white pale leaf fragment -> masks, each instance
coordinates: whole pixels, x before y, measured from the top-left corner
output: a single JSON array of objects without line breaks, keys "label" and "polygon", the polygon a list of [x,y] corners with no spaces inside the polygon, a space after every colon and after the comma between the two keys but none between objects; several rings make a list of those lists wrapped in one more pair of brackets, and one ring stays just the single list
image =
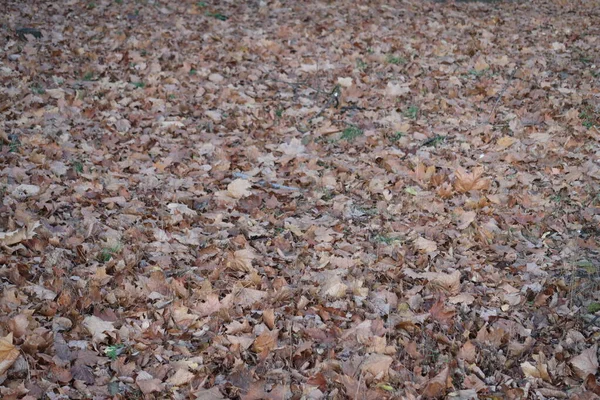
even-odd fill
[{"label": "white pale leaf fragment", "polygon": [[248,180],[242,179],[236,179],[230,183],[227,187],[227,191],[230,196],[236,199],[238,199],[250,196],[252,193],[248,190],[252,185]]}]

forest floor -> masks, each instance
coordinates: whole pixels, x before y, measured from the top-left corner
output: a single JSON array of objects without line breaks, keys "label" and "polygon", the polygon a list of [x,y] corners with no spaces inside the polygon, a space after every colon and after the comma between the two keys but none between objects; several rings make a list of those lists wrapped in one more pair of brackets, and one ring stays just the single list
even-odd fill
[{"label": "forest floor", "polygon": [[597,343],[600,331],[600,1],[435,2],[431,1],[254,1],[70,0],[51,2],[5,0],[0,29],[0,393],[2,399],[365,399],[419,398],[486,399],[599,398]]}]

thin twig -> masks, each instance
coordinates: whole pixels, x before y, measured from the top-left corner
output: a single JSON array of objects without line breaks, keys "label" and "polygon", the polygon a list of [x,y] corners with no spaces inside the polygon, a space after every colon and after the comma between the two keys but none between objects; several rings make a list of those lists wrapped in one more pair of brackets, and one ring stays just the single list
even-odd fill
[{"label": "thin twig", "polygon": [[[296,191],[301,191],[301,189],[300,188],[282,185],[275,183],[263,180],[259,181],[255,183],[262,186],[268,186],[277,189]],[[235,178],[239,178],[246,179],[248,180],[252,178],[251,176],[240,172],[233,172],[233,174],[232,174]]]},{"label": "thin twig", "polygon": [[495,103],[488,117],[487,122],[489,124],[492,118],[495,117],[495,113],[498,106],[501,100],[501,99],[515,75],[517,70],[518,70],[518,66],[515,66],[515,67],[511,74],[498,95]]}]

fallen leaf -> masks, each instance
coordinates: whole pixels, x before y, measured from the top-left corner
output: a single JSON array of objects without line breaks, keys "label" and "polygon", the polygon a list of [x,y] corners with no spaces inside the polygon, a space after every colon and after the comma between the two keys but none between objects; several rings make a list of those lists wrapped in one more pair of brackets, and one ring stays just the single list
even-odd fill
[{"label": "fallen leaf", "polygon": [[178,369],[170,378],[168,378],[166,382],[172,385],[176,386],[180,386],[189,384],[191,382],[195,375],[192,373],[186,370],[182,369]]},{"label": "fallen leaf", "polygon": [[12,365],[19,356],[19,350],[13,344],[13,336],[10,332],[6,337],[0,337],[0,376],[2,376]]},{"label": "fallen leaf", "polygon": [[113,324],[113,322],[105,321],[95,316],[86,316],[83,321],[83,325],[88,331],[92,336],[92,340],[97,343],[101,342],[105,340],[107,336],[105,332],[109,333],[115,331]]},{"label": "fallen leaf", "polygon": [[236,179],[230,183],[227,187],[227,192],[228,190],[229,195],[235,199],[239,199],[250,196],[253,193],[247,189],[252,188],[252,183],[247,180],[243,179]]},{"label": "fallen leaf", "polygon": [[597,351],[598,345],[594,344],[593,346],[581,352],[579,355],[572,358],[569,363],[571,364],[573,368],[579,378],[584,379],[590,374],[594,375],[597,373],[599,364],[598,360]]},{"label": "fallen leaf", "polygon": [[279,330],[266,330],[256,338],[253,344],[253,349],[256,353],[269,352],[274,349],[277,345],[277,341],[279,333]]},{"label": "fallen leaf", "polygon": [[418,237],[414,242],[416,248],[421,251],[427,253],[431,253],[436,251],[437,249],[437,245],[434,241],[426,239],[422,237]]}]

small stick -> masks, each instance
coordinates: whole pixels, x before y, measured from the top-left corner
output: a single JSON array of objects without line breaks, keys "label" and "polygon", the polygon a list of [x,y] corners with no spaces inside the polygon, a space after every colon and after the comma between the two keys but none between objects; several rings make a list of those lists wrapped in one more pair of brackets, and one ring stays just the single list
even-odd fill
[{"label": "small stick", "polygon": [[[301,189],[299,188],[289,186],[281,185],[276,183],[270,182],[263,180],[259,180],[261,181],[255,182],[259,185],[264,186],[269,186],[275,189],[289,190],[294,191],[301,191]],[[232,175],[236,178],[248,179],[252,178],[251,176],[240,172],[233,172],[234,173]]]},{"label": "small stick", "polygon": [[487,123],[490,123],[491,119],[495,117],[495,113],[499,103],[502,97],[507,89],[515,74],[518,69],[517,65],[511,74],[498,95],[498,96],[492,110],[489,115]]}]

